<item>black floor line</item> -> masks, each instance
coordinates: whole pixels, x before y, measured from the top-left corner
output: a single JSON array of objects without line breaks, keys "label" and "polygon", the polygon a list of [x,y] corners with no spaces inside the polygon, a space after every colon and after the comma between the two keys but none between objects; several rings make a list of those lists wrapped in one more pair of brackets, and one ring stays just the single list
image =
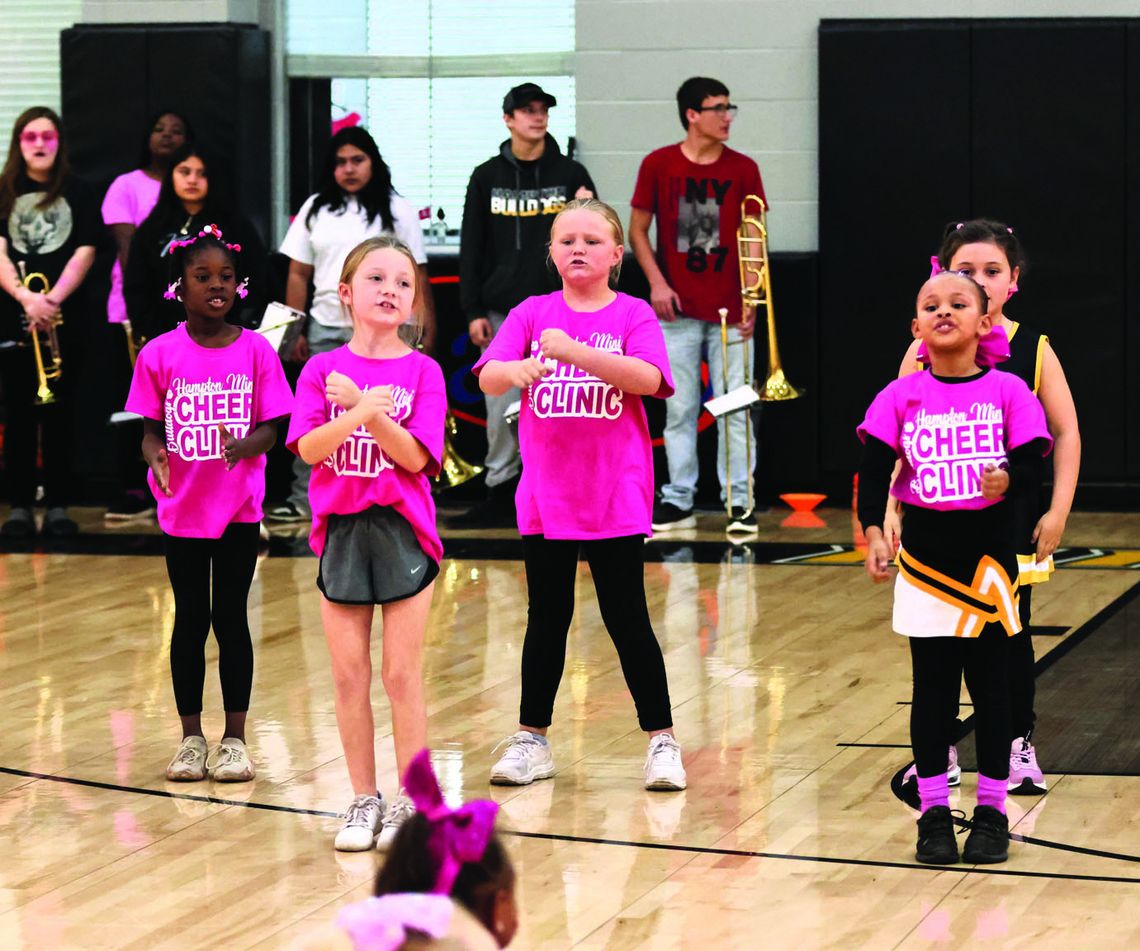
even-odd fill
[{"label": "black floor line", "polygon": [[[922,869],[1041,878],[1140,884],[1140,878],[1023,871],[962,866],[930,866],[912,863],[768,852],[598,838],[563,834],[504,830],[503,834],[513,837],[637,848],[693,854],[703,854],[887,868]],[[340,813],[290,806],[225,799],[219,797],[179,793],[41,773],[8,767],[0,767],[0,773],[45,781],[162,798],[183,800],[324,818],[340,818]],[[1016,836],[1011,836],[1021,841],[1075,852],[1139,862],[1140,857],[1120,855]]]},{"label": "black floor line", "polygon": [[801,855],[758,851],[617,840],[546,833],[516,832],[507,833],[516,837],[591,844],[618,846],[687,853],[770,859],[774,860],[870,867],[957,872],[965,874],[979,874],[1052,879],[1140,884],[1140,878],[1121,876],[1108,876],[1042,872],[969,866],[933,866],[916,863],[895,862],[827,856]]},{"label": "black floor line", "polygon": [[238,806],[247,808],[328,818],[341,818],[340,813],[289,806],[227,799],[213,796],[181,793],[95,781],[35,772],[0,766],[0,773],[47,781],[156,797],[191,801],[229,806]]},{"label": "black floor line", "polygon": [[871,748],[910,749],[909,744],[886,743],[843,742],[840,742],[835,745],[842,748]]},{"label": "black floor line", "polygon": [[[1050,849],[1133,863],[1140,863],[1140,856],[1126,853],[1119,853],[1033,837],[1014,832],[1010,834],[1011,840]],[[919,807],[916,784],[903,785],[902,778],[910,764],[896,772],[892,777],[890,785],[897,798],[916,811]],[[968,828],[968,822],[955,816],[954,823],[963,828]]]}]

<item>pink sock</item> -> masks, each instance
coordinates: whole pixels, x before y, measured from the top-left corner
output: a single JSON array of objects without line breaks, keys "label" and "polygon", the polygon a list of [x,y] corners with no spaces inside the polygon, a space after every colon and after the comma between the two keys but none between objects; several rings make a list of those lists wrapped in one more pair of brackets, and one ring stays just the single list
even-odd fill
[{"label": "pink sock", "polygon": [[1006,814],[1007,779],[995,779],[979,773],[977,788],[977,806],[991,806],[1003,814]]},{"label": "pink sock", "polygon": [[931,777],[917,777],[918,786],[922,813],[935,806],[949,806],[949,789],[947,772]]}]

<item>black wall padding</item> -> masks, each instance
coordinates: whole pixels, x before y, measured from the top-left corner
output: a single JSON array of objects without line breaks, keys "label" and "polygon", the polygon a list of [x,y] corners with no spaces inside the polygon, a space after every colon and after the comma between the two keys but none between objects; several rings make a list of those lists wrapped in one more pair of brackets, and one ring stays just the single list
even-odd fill
[{"label": "black wall padding", "polygon": [[1124,334],[1125,358],[1128,371],[1125,375],[1125,402],[1120,431],[1129,433],[1126,450],[1126,479],[1134,484],[1140,483],[1140,436],[1135,435],[1140,426],[1140,21],[1130,21],[1127,30],[1126,60],[1127,64],[1126,89],[1126,115],[1130,118],[1126,123],[1126,187],[1125,220],[1129,223],[1124,251],[1126,291]]},{"label": "black wall padding", "polygon": [[935,250],[943,223],[969,208],[970,180],[969,28],[962,22],[822,21],[819,36],[820,70],[820,446],[821,470],[826,475],[845,474],[848,486],[860,452],[854,432],[874,394],[895,376],[909,341],[916,293],[930,272],[929,255]]},{"label": "black wall padding", "polygon": [[1140,482],[1140,334],[1135,315],[1140,275],[1140,34],[1136,21],[1117,19],[822,21],[820,28],[820,229],[823,399],[820,449],[825,472],[851,471],[859,453],[853,430],[872,395],[894,375],[909,337],[905,325],[946,221],[983,215],[1012,223],[1026,246],[1030,264],[1007,314],[1049,334],[1066,370],[1080,416],[1083,441],[1082,485]]},{"label": "black wall padding", "polygon": [[325,151],[331,138],[331,80],[318,78],[297,78],[288,80],[289,100],[290,157],[289,166],[289,214],[295,214],[305,199],[317,191],[317,179],[320,173]]},{"label": "black wall padding", "polygon": [[61,32],[61,102],[76,173],[104,189],[115,176],[136,167],[146,121],[157,108],[170,108],[185,114],[194,126],[199,141],[229,166],[239,206],[265,236],[270,232],[270,117],[268,33],[252,27],[229,24],[150,24],[144,25],[78,26]]},{"label": "black wall padding", "polygon": [[[169,108],[184,114],[193,125],[199,142],[226,167],[237,204],[265,236],[269,234],[271,206],[269,59],[268,34],[255,28],[229,24],[76,26],[61,33],[61,101],[72,163],[76,173],[103,192],[114,177],[138,166],[147,121],[158,108]],[[112,256],[109,242],[86,281],[85,296],[89,301],[88,356],[80,382],[84,395],[78,406],[75,500],[100,502],[106,497],[114,460],[106,421],[110,412],[121,408],[122,392],[99,370],[122,357],[105,330],[105,303]]]},{"label": "black wall padding", "polygon": [[1026,21],[1008,20],[978,24],[972,31],[970,99],[972,104],[972,214],[995,217],[1012,225],[1025,243],[1029,264],[1018,295],[1008,304],[1008,314],[1048,334],[1071,383],[1083,437],[1082,478],[1091,481],[1117,481],[1125,478],[1125,404],[1126,236],[1129,229],[1126,207],[1126,28],[1122,22],[1066,20]]}]

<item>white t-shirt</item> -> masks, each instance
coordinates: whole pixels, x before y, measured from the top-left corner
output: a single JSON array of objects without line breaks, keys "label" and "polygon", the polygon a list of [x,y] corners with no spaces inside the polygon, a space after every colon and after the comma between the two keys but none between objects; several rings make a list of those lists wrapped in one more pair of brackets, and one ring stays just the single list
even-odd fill
[{"label": "white t-shirt", "polygon": [[[337,291],[340,276],[346,255],[363,240],[385,233],[379,214],[370,224],[355,197],[350,197],[344,209],[335,213],[324,207],[314,216],[311,227],[305,225],[307,216],[317,196],[312,194],[301,206],[280,247],[281,253],[296,261],[313,267],[314,298],[311,310],[311,317],[323,326],[348,328],[352,326],[351,318],[341,306]],[[407,244],[418,264],[427,262],[418,215],[404,198],[392,193],[390,201],[395,236]]]}]

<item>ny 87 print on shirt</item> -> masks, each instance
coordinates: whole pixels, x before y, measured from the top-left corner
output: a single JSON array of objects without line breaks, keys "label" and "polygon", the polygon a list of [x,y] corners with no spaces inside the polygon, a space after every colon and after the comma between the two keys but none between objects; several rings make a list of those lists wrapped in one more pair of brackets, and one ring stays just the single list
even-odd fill
[{"label": "ny 87 print on shirt", "polygon": [[[364,478],[374,478],[386,470],[394,469],[394,463],[382,449],[365,426],[361,425],[351,433],[323,463],[337,475]],[[416,391],[399,385],[391,385],[394,409],[387,415],[396,422],[401,424],[411,416]],[[343,407],[334,403],[329,405],[328,420],[332,421],[348,411]],[[374,387],[365,384],[362,395]]]}]

